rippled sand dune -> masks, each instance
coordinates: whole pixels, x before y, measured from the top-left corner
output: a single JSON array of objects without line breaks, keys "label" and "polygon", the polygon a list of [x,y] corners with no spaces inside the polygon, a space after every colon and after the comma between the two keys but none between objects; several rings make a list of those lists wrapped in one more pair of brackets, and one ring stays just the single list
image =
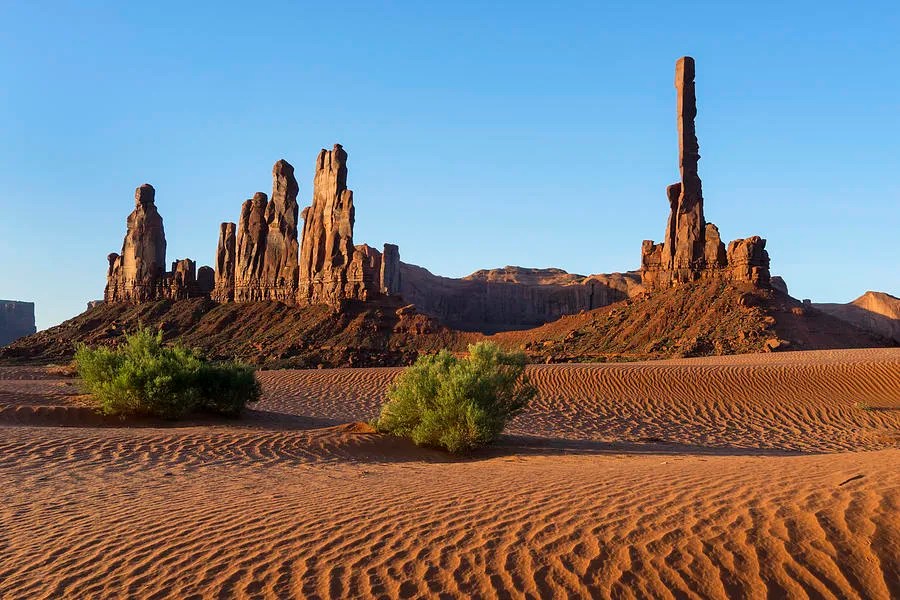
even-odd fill
[{"label": "rippled sand dune", "polygon": [[541,396],[497,447],[460,460],[345,424],[373,417],[398,369],[262,372],[266,398],[240,422],[126,428],[84,421],[77,386],[39,370],[0,368],[0,598],[141,597],[338,597],[873,598],[900,597],[900,349],[777,354],[610,365],[548,365],[529,368]]}]

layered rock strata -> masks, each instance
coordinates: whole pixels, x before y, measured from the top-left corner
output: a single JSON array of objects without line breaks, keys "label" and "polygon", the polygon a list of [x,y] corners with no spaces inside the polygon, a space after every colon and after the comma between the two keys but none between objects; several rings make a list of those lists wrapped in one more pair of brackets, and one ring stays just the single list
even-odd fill
[{"label": "layered rock strata", "polygon": [[415,304],[419,311],[437,318],[450,327],[467,331],[494,332],[529,328],[557,319],[562,316],[602,307],[641,293],[640,277],[636,272],[586,276],[571,274],[559,269],[533,269],[509,266],[501,269],[482,270],[460,279],[436,276],[422,267],[401,263],[401,295],[405,301]]},{"label": "layered rock strata", "polygon": [[659,244],[647,239],[642,243],[641,262],[641,277],[645,290],[650,291],[705,278],[720,278],[749,283],[761,287],[770,287],[769,258],[765,247],[766,241],[758,236],[735,240],[726,246],[721,240],[718,229],[714,224],[705,222],[702,188],[698,167],[700,156],[695,124],[697,114],[695,84],[695,63],[692,57],[682,57],[676,62],[675,79],[680,181],[667,187],[667,195],[670,211],[663,242]]},{"label": "layered rock strata", "polygon": [[176,300],[210,294],[211,286],[205,271],[203,283],[198,282],[195,262],[188,259],[173,261],[171,271],[166,271],[166,242],[163,221],[155,204],[155,188],[145,183],[135,190],[135,208],[127,218],[126,231],[121,253],[111,253],[108,257],[107,283],[104,295],[104,302],[131,302],[135,303],[165,299]]}]

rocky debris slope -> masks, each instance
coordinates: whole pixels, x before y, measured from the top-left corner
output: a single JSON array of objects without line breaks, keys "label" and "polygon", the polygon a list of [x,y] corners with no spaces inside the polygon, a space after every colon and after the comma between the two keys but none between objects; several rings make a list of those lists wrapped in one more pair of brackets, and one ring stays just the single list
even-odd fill
[{"label": "rocky debris slope", "polygon": [[641,256],[641,275],[644,288],[650,291],[704,278],[719,278],[741,283],[746,282],[764,288],[769,286],[769,257],[765,247],[767,241],[757,236],[731,241],[726,248],[715,225],[705,221],[702,185],[698,172],[699,146],[695,126],[697,112],[695,86],[695,63],[692,57],[682,57],[677,61],[675,78],[679,156],[680,182],[669,185],[666,191],[670,210],[663,244],[657,244],[650,240],[643,241]]},{"label": "rocky debris slope", "polygon": [[217,358],[236,358],[269,368],[407,365],[418,356],[446,348],[462,353],[471,342],[489,338],[508,348],[524,349],[532,362],[614,361],[775,351],[891,346],[896,344],[866,332],[835,317],[809,307],[778,291],[720,280],[702,280],[639,296],[601,308],[570,315],[533,329],[503,332],[491,336],[451,329],[397,298],[384,297],[377,301],[348,301],[338,310],[324,305],[292,306],[270,301],[220,304],[207,299],[100,305],[58,326],[20,340],[0,350],[0,362],[61,361],[71,358],[77,343],[118,344],[124,332],[142,325],[164,330],[166,338],[201,348]]},{"label": "rocky debris slope", "polygon": [[844,304],[836,303],[811,303],[812,307],[849,323],[864,330],[892,340],[900,345],[900,299],[884,292],[867,291],[866,293],[849,303]]},{"label": "rocky debris slope", "polygon": [[101,304],[57,326],[28,337],[0,351],[0,362],[61,362],[71,359],[78,344],[117,345],[125,332],[144,326],[163,330],[165,339],[201,349],[216,359],[235,359],[269,368],[292,367],[301,368],[363,366],[388,366],[410,364],[421,352],[432,353],[446,347],[465,349],[467,340],[474,340],[475,336],[453,331],[403,305],[397,298],[385,298],[377,302],[346,301],[339,311],[323,305],[293,306],[271,301],[218,303],[206,298],[196,298],[188,300]]},{"label": "rocky debris slope", "polygon": [[36,330],[35,322],[34,303],[9,300],[0,300],[0,346],[4,346],[20,338],[34,334]]},{"label": "rocky debris slope", "polygon": [[166,299],[177,300],[208,295],[212,288],[212,269],[203,266],[198,274],[195,262],[189,259],[175,260],[170,271],[166,271],[166,243],[163,220],[155,204],[155,188],[146,182],[135,190],[135,208],[127,219],[127,227],[121,254],[111,253],[108,257],[107,283],[103,300],[108,303],[136,303]]},{"label": "rocky debris slope", "polygon": [[776,351],[879,347],[892,346],[890,341],[863,331],[827,314],[805,308],[801,302],[775,290],[760,288],[748,283],[738,284],[723,280],[710,279],[687,283],[577,315],[570,315],[532,330],[497,334],[494,338],[510,347],[524,347],[534,362],[563,362],[612,361],[739,354]]}]

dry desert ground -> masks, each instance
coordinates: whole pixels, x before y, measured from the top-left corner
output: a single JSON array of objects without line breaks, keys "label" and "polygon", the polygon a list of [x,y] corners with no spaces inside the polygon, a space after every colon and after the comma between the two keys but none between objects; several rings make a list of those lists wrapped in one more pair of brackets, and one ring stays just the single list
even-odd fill
[{"label": "dry desert ground", "polygon": [[75,381],[38,366],[0,368],[0,598],[473,598],[898,598],[900,590],[900,348],[787,353],[623,364],[530,366],[541,396],[494,447],[460,459],[372,433],[360,422],[374,417],[398,368],[260,372],[265,398],[241,420],[121,426],[93,422]]}]

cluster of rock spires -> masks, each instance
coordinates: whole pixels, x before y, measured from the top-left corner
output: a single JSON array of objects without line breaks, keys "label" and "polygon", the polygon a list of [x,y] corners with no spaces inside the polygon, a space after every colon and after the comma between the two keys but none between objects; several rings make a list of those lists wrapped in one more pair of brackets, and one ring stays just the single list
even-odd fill
[{"label": "cluster of rock spires", "polygon": [[354,245],[353,234],[355,215],[353,192],[347,188],[347,154],[339,144],[330,151],[322,149],[316,159],[311,205],[299,212],[297,197],[300,190],[291,165],[282,159],[274,164],[271,198],[259,191],[243,203],[238,223],[221,223],[214,267],[199,267],[190,259],[175,260],[166,271],[166,244],[163,223],[154,203],[154,188],[147,183],[137,189],[121,254],[110,254],[105,301],[111,303],[209,297],[218,302],[278,301],[299,306],[322,304],[339,307],[344,300],[368,301],[395,295],[453,327],[466,330],[495,331],[535,326],[568,314],[602,307],[640,294],[686,282],[714,278],[770,287],[769,262],[764,239],[756,236],[732,241],[726,249],[714,224],[704,221],[702,184],[698,174],[699,148],[695,129],[696,105],[693,58],[683,57],[676,63],[677,116],[681,181],[667,187],[670,212],[664,243],[643,242],[640,273],[583,276],[555,269],[523,269],[518,267],[478,272],[463,279],[440,278],[415,265],[401,264],[397,245],[385,244],[382,253],[366,244]]},{"label": "cluster of rock spires", "polygon": [[175,260],[170,271],[165,270],[166,242],[162,219],[155,205],[155,191],[148,183],[138,187],[135,196],[135,209],[128,217],[126,234],[121,254],[110,254],[104,301],[109,303],[126,302],[136,303],[164,299],[176,300],[207,295],[219,302],[248,302],[270,300],[299,305],[322,304],[337,306],[344,300],[366,300],[399,294],[400,284],[399,248],[392,244],[385,244],[383,253],[365,244],[357,246],[352,242],[355,216],[352,191],[347,188],[347,154],[339,144],[330,151],[321,150],[316,161],[312,204],[302,211],[303,231],[298,237],[298,186],[292,165],[281,159],[273,166],[273,187],[271,199],[261,191],[243,203],[238,223],[221,223],[215,269],[205,266],[197,270],[195,262],[189,259]]},{"label": "cluster of rock spires", "polygon": [[643,241],[641,260],[641,275],[644,288],[649,291],[706,278],[724,278],[736,282],[746,282],[761,287],[770,287],[769,261],[765,239],[755,236],[730,242],[726,250],[715,224],[705,222],[701,179],[698,174],[699,146],[695,126],[697,112],[695,86],[695,63],[692,57],[681,57],[676,64],[675,85],[677,96],[677,122],[681,181],[668,186],[666,191],[670,208],[670,212],[663,244],[657,244],[650,240]]}]

